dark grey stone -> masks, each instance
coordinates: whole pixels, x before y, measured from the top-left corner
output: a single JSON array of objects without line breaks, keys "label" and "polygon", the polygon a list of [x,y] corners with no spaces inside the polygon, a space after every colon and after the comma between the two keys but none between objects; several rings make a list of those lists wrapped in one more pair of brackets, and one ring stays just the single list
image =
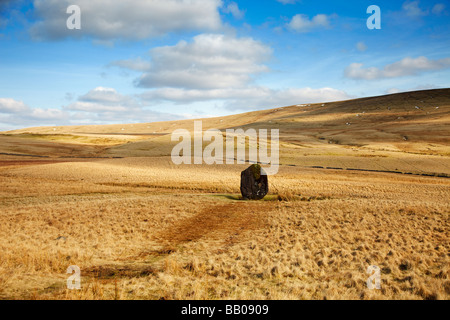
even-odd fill
[{"label": "dark grey stone", "polygon": [[257,164],[253,164],[252,166],[241,172],[241,184],[240,188],[243,199],[248,200],[260,200],[264,198],[268,193],[268,179],[267,175],[264,170],[261,166]]}]

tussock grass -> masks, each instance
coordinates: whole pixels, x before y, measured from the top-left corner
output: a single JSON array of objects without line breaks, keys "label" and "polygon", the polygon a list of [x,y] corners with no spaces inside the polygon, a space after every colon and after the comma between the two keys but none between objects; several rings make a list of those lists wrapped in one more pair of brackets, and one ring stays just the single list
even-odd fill
[{"label": "tussock grass", "polygon": [[[339,172],[283,167],[278,176],[269,177],[270,193],[264,201],[240,201],[239,181],[241,166],[221,166],[173,167],[167,159],[121,159],[98,162],[66,163],[3,169],[0,173],[2,187],[0,194],[0,298],[59,299],[449,299],[449,208],[442,200],[449,198],[450,186],[447,179],[354,172]],[[382,271],[382,290],[369,290],[366,285],[368,265],[378,265]],[[66,290],[68,265],[77,265],[81,268],[82,290]]]}]

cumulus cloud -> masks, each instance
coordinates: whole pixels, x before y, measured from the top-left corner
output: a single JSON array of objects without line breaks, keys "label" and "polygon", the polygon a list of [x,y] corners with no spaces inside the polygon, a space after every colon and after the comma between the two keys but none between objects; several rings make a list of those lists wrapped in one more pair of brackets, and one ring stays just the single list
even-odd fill
[{"label": "cumulus cloud", "polygon": [[394,88],[390,88],[386,90],[386,93],[391,94],[399,93],[403,92],[418,91],[425,90],[438,89],[441,87],[431,84],[424,84],[410,88],[404,89]]},{"label": "cumulus cloud", "polygon": [[33,126],[79,125],[80,124],[100,124],[123,123],[146,122],[163,121],[184,119],[184,116],[177,115],[153,110],[140,99],[134,96],[126,95],[121,94],[112,88],[98,87],[79,97],[75,102],[61,108],[51,108],[47,109],[37,108],[31,108],[23,102],[10,98],[0,98],[0,130],[8,130]]},{"label": "cumulus cloud", "polygon": [[435,4],[432,9],[432,13],[436,15],[439,15],[444,12],[445,8],[445,5],[441,3],[437,3],[439,4]]},{"label": "cumulus cloud", "polygon": [[145,105],[135,96],[119,94],[114,88],[98,87],[79,97],[77,101],[63,108],[66,111],[71,112],[71,119],[74,121],[89,123],[109,123],[144,122],[181,119],[183,117],[167,113],[156,112],[152,110],[147,110]]},{"label": "cumulus cloud", "polygon": [[310,103],[346,100],[352,98],[343,91],[331,88],[321,88],[317,89],[309,88],[292,88],[276,90],[261,86],[255,87],[202,90],[186,90],[174,88],[168,88],[152,90],[141,95],[143,100],[155,103],[159,101],[169,101],[181,104],[187,104],[201,101],[222,100],[226,109],[233,110],[251,110],[298,104],[303,103]]},{"label": "cumulus cloud", "polygon": [[228,13],[233,15],[234,18],[239,20],[244,18],[245,13],[246,12],[240,9],[239,8],[238,4],[234,2],[230,2],[229,4],[225,5],[223,9],[221,10],[225,13]]},{"label": "cumulus cloud", "polygon": [[434,85],[435,84],[422,84],[417,86],[416,86],[410,89],[410,91],[416,91],[425,90],[438,89],[442,88],[442,87]]},{"label": "cumulus cloud", "polygon": [[401,90],[397,88],[390,88],[386,90],[386,93],[389,94],[395,94],[401,92]]},{"label": "cumulus cloud", "polygon": [[281,3],[284,4],[294,4],[302,1],[300,0],[276,0],[276,1]]},{"label": "cumulus cloud", "polygon": [[160,88],[162,89],[151,90],[144,93],[140,96],[146,101],[169,101],[181,104],[187,104],[200,101],[221,100],[233,98],[236,99],[244,99],[256,97],[259,91],[257,88],[233,88],[211,89],[206,90],[174,88]]},{"label": "cumulus cloud", "polygon": [[29,126],[54,125],[54,124],[63,122],[68,119],[68,113],[59,109],[53,109],[31,108],[22,101],[19,101],[12,98],[0,98],[0,125],[1,129],[8,129],[19,128]]},{"label": "cumulus cloud", "polygon": [[113,88],[98,87],[81,96],[78,100],[84,102],[97,103],[120,104],[130,104],[130,97],[120,94]]},{"label": "cumulus cloud", "polygon": [[[69,37],[78,37],[87,36],[102,40],[120,39],[131,40],[142,39],[164,35],[171,32],[190,31],[206,31],[217,30],[222,27],[220,16],[218,11],[222,4],[220,0],[157,0],[147,1],[135,0],[121,1],[99,0],[94,1],[88,0],[34,0],[34,12],[38,21],[31,27],[30,32],[34,39],[57,40]],[[71,5],[78,5],[81,9],[81,30],[67,30],[66,21],[69,16],[66,12],[67,7]]]},{"label": "cumulus cloud", "polygon": [[62,110],[53,108],[54,109],[47,109],[35,108],[33,109],[32,109],[30,114],[28,118],[31,119],[40,121],[44,120],[44,123],[49,121],[62,120],[66,120],[68,116],[68,114]]},{"label": "cumulus cloud", "polygon": [[[150,50],[151,64],[150,69],[142,68],[143,73],[135,82],[136,86],[151,89],[139,96],[143,102],[152,105],[162,103],[187,104],[214,101],[226,109],[235,110],[244,110],[259,109],[299,103],[343,100],[349,98],[345,92],[330,88],[292,88],[280,90],[275,90],[254,84],[254,76],[270,70],[264,63],[270,59],[272,54],[272,48],[250,38],[237,38],[233,36],[214,34],[203,34],[193,38],[191,42],[182,41],[175,45],[155,48]],[[119,63],[114,64],[126,67],[126,63]],[[131,68],[136,70],[140,68]]]},{"label": "cumulus cloud", "polygon": [[29,111],[29,107],[25,105],[25,103],[24,102],[15,100],[11,98],[0,98],[0,113],[11,114],[25,112]]},{"label": "cumulus cloud", "polygon": [[406,1],[402,6],[403,11],[409,16],[412,17],[417,17],[424,16],[428,14],[428,11],[426,11],[422,10],[419,6],[419,1],[415,0],[417,1]]},{"label": "cumulus cloud", "polygon": [[136,82],[137,86],[146,88],[167,87],[195,89],[207,89],[237,87],[246,85],[251,79],[251,75],[267,71],[269,70],[263,63],[271,56],[272,50],[263,44],[250,38],[237,38],[230,36],[218,34],[204,34],[194,37],[193,42],[181,41],[174,46],[167,46],[155,48],[150,51],[152,65],[149,71],[144,73]]},{"label": "cumulus cloud", "polygon": [[141,71],[141,72],[150,70],[152,64],[148,61],[146,61],[139,57],[139,58],[125,60],[121,60],[115,61],[109,64],[111,66],[115,66],[136,71]]},{"label": "cumulus cloud", "polygon": [[363,52],[367,50],[368,49],[366,44],[363,42],[358,42],[356,46],[359,51]]},{"label": "cumulus cloud", "polygon": [[345,69],[345,76],[354,79],[374,80],[376,79],[391,78],[416,75],[422,72],[433,71],[445,69],[450,67],[450,58],[446,58],[437,60],[431,60],[423,56],[416,58],[406,57],[400,61],[387,65],[381,69],[375,67],[363,68],[363,63],[353,63]]},{"label": "cumulus cloud", "polygon": [[243,99],[231,99],[225,103],[225,107],[230,110],[249,110],[271,108],[300,104],[311,103],[318,103],[336,101],[347,100],[353,98],[343,91],[328,87],[315,89],[307,87],[305,88],[292,88],[276,90],[262,87],[263,88],[255,88],[254,94]]},{"label": "cumulus cloud", "polygon": [[31,108],[22,101],[20,101],[10,98],[0,98],[0,114],[4,114],[12,116],[18,119],[27,120],[29,121],[46,119],[45,120],[63,119],[66,115],[62,110],[58,109],[53,109]]},{"label": "cumulus cloud", "polygon": [[319,28],[327,28],[330,24],[329,20],[329,16],[323,14],[319,14],[315,16],[311,19],[306,15],[302,14],[296,14],[287,25],[288,29],[295,32],[309,32],[314,29]]},{"label": "cumulus cloud", "polygon": [[116,90],[112,88],[97,87],[84,95],[80,96],[77,101],[64,108],[67,110],[74,111],[80,111],[93,113],[110,112],[130,112],[138,110],[141,108],[140,104],[132,97],[120,94]]},{"label": "cumulus cloud", "polygon": [[[293,88],[276,90],[265,87],[259,87],[255,87],[197,90],[188,90],[176,88],[164,88],[151,90],[139,96],[125,95],[112,88],[98,87],[77,98],[75,102],[58,109],[29,108],[25,103],[9,98],[0,98],[0,126],[2,130],[35,126],[125,123],[163,121],[185,119],[189,115],[177,115],[165,112],[154,111],[151,107],[165,102],[186,104],[206,101],[221,100],[223,108],[235,111],[243,110],[243,111],[277,107],[297,104],[343,100],[352,98],[343,91],[330,88]],[[190,114],[189,118],[196,118]]]}]

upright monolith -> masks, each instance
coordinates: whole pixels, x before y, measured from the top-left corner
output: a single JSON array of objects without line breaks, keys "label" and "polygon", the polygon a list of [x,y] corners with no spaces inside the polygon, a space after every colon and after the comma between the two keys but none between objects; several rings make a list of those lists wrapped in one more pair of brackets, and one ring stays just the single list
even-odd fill
[{"label": "upright monolith", "polygon": [[254,164],[245,170],[241,172],[241,184],[240,188],[243,199],[248,200],[261,200],[267,195],[268,191],[268,178],[263,168],[258,164]]}]

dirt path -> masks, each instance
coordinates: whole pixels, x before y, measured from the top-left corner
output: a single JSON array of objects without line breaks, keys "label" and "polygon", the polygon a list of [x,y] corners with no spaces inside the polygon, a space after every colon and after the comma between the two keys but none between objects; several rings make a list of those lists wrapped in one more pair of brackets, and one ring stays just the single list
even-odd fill
[{"label": "dirt path", "polygon": [[268,203],[258,202],[253,202],[235,201],[235,202],[217,205],[206,208],[196,215],[180,222],[157,236],[159,240],[168,242],[175,246],[184,243],[198,240],[205,238],[216,240],[224,239],[230,242],[229,238],[233,238],[242,232],[259,228],[264,224],[264,219],[262,209]]},{"label": "dirt path", "polygon": [[201,240],[202,243],[209,242],[214,242],[217,244],[210,249],[222,252],[244,239],[249,235],[249,231],[256,230],[265,226],[267,222],[264,215],[264,209],[271,204],[266,202],[242,201],[233,201],[235,202],[206,207],[194,216],[180,221],[155,236],[155,240],[162,245],[158,250],[146,250],[135,256],[125,258],[122,263],[98,266],[94,266],[85,271],[84,275],[105,279],[137,277],[147,274],[157,273],[157,267],[150,265],[142,261],[151,257],[158,261],[178,251],[180,245]]},{"label": "dirt path", "polygon": [[[158,274],[162,269],[158,262],[176,252],[184,244],[200,241],[201,243],[210,242],[212,252],[223,252],[251,236],[251,231],[264,227],[267,223],[265,212],[271,204],[263,201],[232,201],[206,207],[193,216],[177,222],[155,236],[155,241],[161,244],[160,249],[144,251],[137,255],[118,260],[112,263],[91,266],[82,270],[85,286],[97,280],[102,281],[102,284],[112,284],[119,279],[129,279],[145,277]],[[65,283],[57,282],[43,289],[38,293],[50,295],[54,297],[63,296],[66,291]]]}]

